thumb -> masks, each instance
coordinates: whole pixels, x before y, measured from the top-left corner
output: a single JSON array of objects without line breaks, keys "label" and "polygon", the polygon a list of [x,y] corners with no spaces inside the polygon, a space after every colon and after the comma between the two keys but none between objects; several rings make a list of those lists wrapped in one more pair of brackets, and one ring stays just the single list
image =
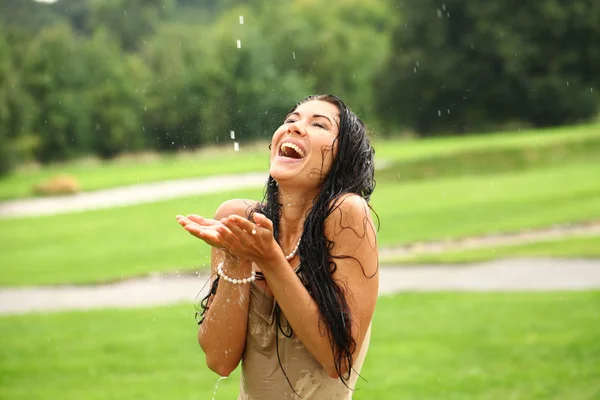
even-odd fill
[{"label": "thumb", "polygon": [[255,222],[262,227],[267,229],[271,231],[273,230],[273,225],[271,220],[269,219],[264,215],[260,213],[254,213],[253,217],[254,217]]}]

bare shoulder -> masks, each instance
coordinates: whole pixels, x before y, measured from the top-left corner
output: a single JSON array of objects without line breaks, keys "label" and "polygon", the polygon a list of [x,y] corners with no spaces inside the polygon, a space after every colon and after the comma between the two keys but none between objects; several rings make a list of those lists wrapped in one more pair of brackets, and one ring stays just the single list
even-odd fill
[{"label": "bare shoulder", "polygon": [[361,196],[354,194],[347,194],[336,199],[332,205],[333,211],[327,218],[325,222],[325,232],[328,239],[334,242],[334,247],[332,250],[332,254],[340,255],[340,253],[348,255],[354,253],[358,250],[368,250],[377,252],[377,247],[376,230],[368,203]]},{"label": "bare shoulder", "polygon": [[231,199],[221,204],[215,213],[214,219],[218,219],[225,218],[235,214],[240,216],[247,217],[251,214],[250,213],[256,206],[259,202],[254,200],[246,199]]},{"label": "bare shoulder", "polygon": [[332,202],[331,206],[333,210],[331,214],[327,218],[325,222],[326,234],[335,236],[341,231],[343,227],[353,227],[362,226],[366,224],[373,228],[373,221],[370,208],[367,202],[361,196],[354,194],[345,194]]}]

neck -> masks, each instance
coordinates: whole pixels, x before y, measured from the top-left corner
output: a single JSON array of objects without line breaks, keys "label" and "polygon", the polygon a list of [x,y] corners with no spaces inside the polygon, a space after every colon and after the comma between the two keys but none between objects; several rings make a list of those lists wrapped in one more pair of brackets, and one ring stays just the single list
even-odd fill
[{"label": "neck", "polygon": [[280,185],[279,190],[279,201],[282,206],[279,228],[279,235],[280,243],[286,255],[293,250],[302,234],[304,222],[306,218],[307,213],[313,204],[313,200],[317,194],[317,190],[310,191],[305,188],[292,188]]}]

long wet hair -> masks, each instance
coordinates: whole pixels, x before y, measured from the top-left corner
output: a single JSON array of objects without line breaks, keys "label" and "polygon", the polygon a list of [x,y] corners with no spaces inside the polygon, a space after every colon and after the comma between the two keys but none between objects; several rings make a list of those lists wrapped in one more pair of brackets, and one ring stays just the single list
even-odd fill
[{"label": "long wet hair", "polygon": [[[361,196],[368,204],[375,188],[374,171],[374,152],[365,125],[347,106],[341,99],[332,95],[312,95],[297,103],[290,112],[294,112],[299,105],[311,101],[325,101],[337,106],[339,112],[338,135],[332,146],[322,149],[323,163],[326,157],[333,157],[331,168],[326,176],[322,176],[321,171],[310,171],[319,174],[322,179],[322,187],[306,215],[302,237],[298,250],[300,261],[298,272],[299,277],[319,308],[333,352],[336,371],[345,384],[350,377],[353,363],[352,355],[357,345],[351,334],[352,318],[343,288],[334,281],[332,275],[337,270],[336,259],[355,258],[347,255],[333,256],[329,253],[336,244],[325,235],[325,219],[341,206],[343,195],[354,194]],[[272,221],[274,238],[279,243],[279,231],[282,208],[279,197],[278,185],[273,177],[269,175],[263,200],[249,214],[251,220],[253,212],[261,212]],[[276,303],[274,314],[276,329],[288,337],[294,335],[291,326],[282,324],[281,310]],[[202,312],[198,315],[202,318],[206,312],[210,297],[217,291],[218,277],[214,281],[209,293],[201,302]],[[365,215],[365,240],[368,228],[374,229]],[[337,153],[332,152],[337,145]],[[347,373],[341,374],[344,369]]]}]

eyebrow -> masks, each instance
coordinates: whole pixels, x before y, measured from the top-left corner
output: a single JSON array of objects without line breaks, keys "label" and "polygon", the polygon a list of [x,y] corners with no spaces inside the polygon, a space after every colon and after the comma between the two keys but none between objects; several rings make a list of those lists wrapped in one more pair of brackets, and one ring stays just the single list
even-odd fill
[{"label": "eyebrow", "polygon": [[[312,117],[315,118],[325,118],[330,121],[329,122],[333,124],[333,121],[328,117],[324,115],[318,114],[313,114]],[[286,116],[286,120],[289,116],[293,115],[297,115],[296,116],[300,117],[300,113],[296,111],[291,113]]]}]

